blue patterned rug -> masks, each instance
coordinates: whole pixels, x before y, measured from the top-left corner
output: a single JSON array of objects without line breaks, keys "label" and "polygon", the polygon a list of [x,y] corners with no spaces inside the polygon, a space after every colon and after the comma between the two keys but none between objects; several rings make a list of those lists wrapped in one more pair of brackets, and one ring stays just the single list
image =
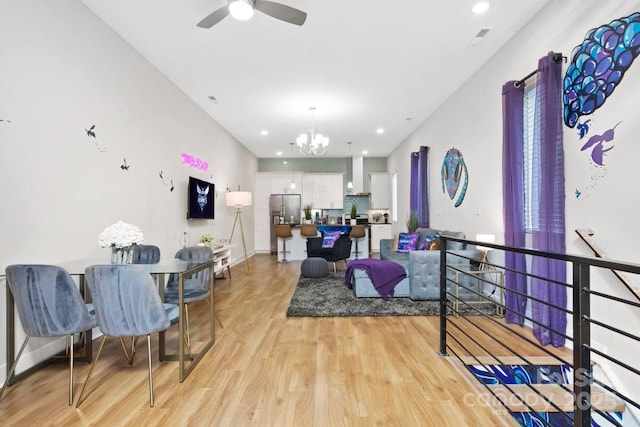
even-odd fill
[{"label": "blue patterned rug", "polygon": [[[344,285],[344,272],[331,273],[325,278],[300,278],[286,314],[289,317],[345,317],[390,316],[439,316],[439,301],[414,301],[407,297],[399,298],[389,298],[386,302],[380,298],[357,298],[352,291]],[[460,310],[461,314],[472,315],[486,314],[495,316],[495,307],[492,303],[474,305],[471,307],[461,306]]]}]

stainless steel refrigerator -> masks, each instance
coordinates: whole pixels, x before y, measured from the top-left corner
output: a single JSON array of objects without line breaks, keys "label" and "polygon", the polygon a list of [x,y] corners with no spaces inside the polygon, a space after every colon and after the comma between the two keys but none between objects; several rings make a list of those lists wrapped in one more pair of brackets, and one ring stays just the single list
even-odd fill
[{"label": "stainless steel refrigerator", "polygon": [[270,248],[271,254],[277,254],[277,239],[275,235],[275,224],[286,223],[292,223],[295,225],[299,225],[301,221],[301,194],[271,194],[269,203],[270,219],[270,233],[271,237],[270,244]]}]

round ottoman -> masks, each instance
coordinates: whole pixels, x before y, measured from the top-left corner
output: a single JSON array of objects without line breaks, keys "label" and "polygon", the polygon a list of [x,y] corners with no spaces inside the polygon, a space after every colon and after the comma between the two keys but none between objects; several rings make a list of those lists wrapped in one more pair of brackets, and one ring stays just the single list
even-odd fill
[{"label": "round ottoman", "polygon": [[326,277],[329,272],[328,263],[324,258],[318,257],[311,257],[302,261],[301,266],[301,273],[303,277],[308,278],[319,278]]}]

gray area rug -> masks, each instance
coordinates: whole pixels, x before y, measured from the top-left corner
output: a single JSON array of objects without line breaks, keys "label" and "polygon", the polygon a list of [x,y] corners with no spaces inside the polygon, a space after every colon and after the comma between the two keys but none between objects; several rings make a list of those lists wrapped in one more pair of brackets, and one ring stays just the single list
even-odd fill
[{"label": "gray area rug", "polygon": [[[351,290],[344,285],[344,272],[331,273],[325,278],[300,278],[286,314],[289,317],[348,317],[371,316],[439,316],[439,301],[414,301],[407,297],[397,298],[389,298],[386,302],[380,298],[357,298]],[[461,314],[478,315],[476,310],[488,315],[495,315],[495,306],[489,303],[472,305],[472,308],[461,304],[460,310]]]}]

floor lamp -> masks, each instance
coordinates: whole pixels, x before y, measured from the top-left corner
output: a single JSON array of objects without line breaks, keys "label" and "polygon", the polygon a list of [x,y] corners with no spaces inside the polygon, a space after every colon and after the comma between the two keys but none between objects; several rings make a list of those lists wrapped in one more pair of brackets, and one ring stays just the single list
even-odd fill
[{"label": "floor lamp", "polygon": [[[479,245],[476,245],[476,249],[483,251],[482,252],[482,259],[480,265],[480,270],[484,270],[487,269],[487,265],[489,262],[488,257],[488,253],[492,248]],[[495,235],[491,234],[476,234],[476,241],[490,243],[495,243]]]},{"label": "floor lamp", "polygon": [[232,242],[232,240],[236,225],[239,221],[246,267],[249,272],[249,267],[245,240],[241,216],[242,207],[252,205],[252,192],[236,191],[235,192],[226,192],[226,205],[229,207],[235,207],[236,213],[231,235],[229,241]]}]

